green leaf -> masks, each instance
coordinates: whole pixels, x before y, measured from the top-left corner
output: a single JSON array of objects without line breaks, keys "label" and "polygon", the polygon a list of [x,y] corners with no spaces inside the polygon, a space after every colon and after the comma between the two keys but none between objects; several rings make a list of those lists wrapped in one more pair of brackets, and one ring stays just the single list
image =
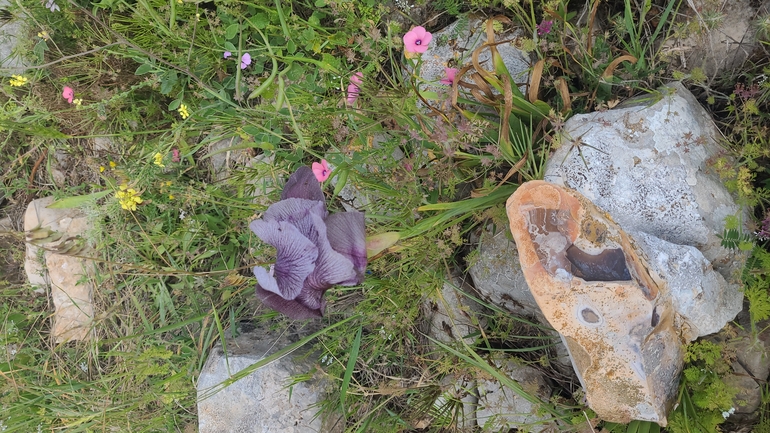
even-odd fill
[{"label": "green leaf", "polygon": [[362,326],[359,326],[357,333],[355,337],[350,351],[350,355],[347,363],[346,370],[343,377],[343,381],[340,390],[340,406],[345,413],[345,402],[349,385],[358,356],[362,334]]},{"label": "green leaf", "polygon": [[337,178],[337,182],[334,189],[333,194],[335,196],[339,195],[339,194],[346,184],[348,179],[349,171],[348,169],[342,169],[338,171]]},{"label": "green leaf", "polygon": [[49,49],[48,48],[46,41],[42,38],[35,46],[33,49],[33,53],[35,54],[39,61],[44,61],[45,51]]},{"label": "green leaf", "polygon": [[235,52],[237,52],[237,47],[232,43],[228,41],[225,41],[224,44],[223,44],[226,51]]},{"label": "green leaf", "polygon": [[153,70],[153,65],[148,63],[144,63],[137,68],[135,72],[135,75],[143,75],[148,73]]},{"label": "green leaf", "polygon": [[65,209],[77,207],[84,204],[89,202],[106,196],[112,192],[112,190],[105,190],[86,195],[69,197],[58,200],[54,202],[47,206],[47,208],[58,209]]},{"label": "green leaf", "polygon": [[225,35],[226,39],[231,39],[235,37],[237,35],[240,28],[239,24],[235,23],[228,26],[225,31]]},{"label": "green leaf", "polygon": [[315,4],[314,2],[315,7],[319,7],[318,8],[326,6],[327,4],[326,0],[316,0]]},{"label": "green leaf", "polygon": [[266,28],[269,23],[269,17],[264,13],[257,13],[253,18],[253,23],[256,28],[261,30]]},{"label": "green leaf", "polygon": [[167,111],[173,111],[178,109],[181,104],[182,100],[182,98],[179,98],[174,100],[168,105]]}]

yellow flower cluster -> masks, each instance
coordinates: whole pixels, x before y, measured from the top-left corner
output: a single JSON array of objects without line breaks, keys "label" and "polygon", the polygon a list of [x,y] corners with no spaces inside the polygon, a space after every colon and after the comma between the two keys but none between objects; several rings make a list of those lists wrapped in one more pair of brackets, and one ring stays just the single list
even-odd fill
[{"label": "yellow flower cluster", "polygon": [[127,210],[135,211],[137,208],[137,204],[141,204],[143,201],[138,192],[132,188],[128,188],[127,184],[123,183],[120,187],[120,190],[116,192],[116,196],[119,200],[122,209]]},{"label": "yellow flower cluster", "polygon": [[165,166],[162,162],[163,159],[163,155],[159,152],[157,152],[154,156],[154,164],[162,168],[165,168]]},{"label": "yellow flower cluster", "polygon": [[21,75],[12,75],[11,79],[9,80],[9,84],[13,87],[20,87],[24,85],[28,82],[27,78]]},{"label": "yellow flower cluster", "polygon": [[188,118],[190,116],[187,105],[185,104],[181,104],[178,109],[177,111],[178,111],[180,115],[183,120]]}]

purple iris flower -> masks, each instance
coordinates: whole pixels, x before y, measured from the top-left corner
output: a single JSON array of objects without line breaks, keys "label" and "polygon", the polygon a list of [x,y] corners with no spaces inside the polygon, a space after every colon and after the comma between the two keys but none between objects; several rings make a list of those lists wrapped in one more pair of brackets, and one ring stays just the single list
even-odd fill
[{"label": "purple iris flower", "polygon": [[262,241],[277,248],[276,261],[269,271],[261,267],[254,267],[254,273],[257,279],[256,295],[266,305],[293,319],[304,319],[322,317],[326,305],[322,295],[334,285],[357,285],[363,281],[367,263],[364,214],[359,212],[328,213],[320,185],[310,167],[302,166],[288,179],[281,196],[281,200],[268,208],[262,218],[252,222],[249,227]]}]

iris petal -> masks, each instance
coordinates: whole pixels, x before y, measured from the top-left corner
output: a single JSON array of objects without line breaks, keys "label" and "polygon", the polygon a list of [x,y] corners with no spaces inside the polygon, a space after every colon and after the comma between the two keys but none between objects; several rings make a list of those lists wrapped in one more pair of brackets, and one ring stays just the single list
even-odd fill
[{"label": "iris petal", "polygon": [[275,291],[284,298],[290,300],[296,298],[302,290],[304,281],[314,271],[315,263],[319,253],[318,248],[293,225],[285,221],[263,220],[255,220],[249,226],[261,240],[275,247],[277,251],[274,272],[275,285],[266,285],[265,290]]},{"label": "iris petal", "polygon": [[284,187],[281,196],[282,200],[290,198],[298,198],[317,201],[324,201],[324,196],[319,183],[313,173],[311,168],[307,166],[301,166],[289,179]]},{"label": "iris petal", "polygon": [[364,214],[359,212],[345,212],[331,215],[325,219],[328,239],[332,248],[352,262],[355,273],[355,278],[337,284],[352,285],[360,284],[364,278],[364,274],[367,263],[367,257],[365,233],[365,225]]},{"label": "iris petal", "polygon": [[334,285],[349,281],[355,280],[356,276],[356,272],[352,262],[343,255],[339,253],[332,248],[327,235],[327,228],[323,221],[316,214],[309,217],[315,220],[314,226],[318,232],[307,235],[314,243],[318,250],[318,256],[315,264],[315,268],[305,281],[306,289],[325,291]]},{"label": "iris petal", "polygon": [[257,297],[261,300],[264,305],[281,313],[294,320],[302,320],[322,317],[322,312],[323,304],[318,308],[313,308],[305,305],[299,300],[287,300],[276,294],[263,289],[257,284],[256,289]]}]

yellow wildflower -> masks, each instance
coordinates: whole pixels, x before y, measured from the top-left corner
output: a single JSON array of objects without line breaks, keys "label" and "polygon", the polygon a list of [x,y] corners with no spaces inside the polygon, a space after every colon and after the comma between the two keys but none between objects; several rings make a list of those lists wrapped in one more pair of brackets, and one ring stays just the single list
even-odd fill
[{"label": "yellow wildflower", "polygon": [[169,194],[168,198],[171,200],[175,199],[174,198],[174,195],[173,194]]},{"label": "yellow wildflower", "polygon": [[111,169],[112,169],[116,168],[117,164],[113,161],[109,161],[109,165]]},{"label": "yellow wildflower", "polygon": [[77,106],[81,106],[82,104],[82,99],[80,98],[75,98],[72,103]]},{"label": "yellow wildflower", "polygon": [[12,75],[12,77],[9,81],[9,84],[13,87],[20,87],[24,85],[28,82],[27,78],[21,75]]},{"label": "yellow wildflower", "polygon": [[141,204],[143,200],[138,192],[132,188],[129,188],[126,183],[120,184],[120,190],[116,192],[116,196],[119,200],[122,209],[127,210],[136,211],[137,207],[136,204]]},{"label": "yellow wildflower", "polygon": [[44,39],[44,40],[48,40],[50,36],[49,35],[47,31],[40,31],[42,32],[38,32],[37,36]]},{"label": "yellow wildflower", "polygon": [[100,166],[99,168],[99,172],[102,173],[104,172],[106,168],[104,166]]},{"label": "yellow wildflower", "polygon": [[190,116],[187,105],[185,104],[181,104],[177,110],[183,120],[188,118]]},{"label": "yellow wildflower", "polygon": [[165,166],[162,162],[163,159],[163,155],[159,152],[157,152],[154,156],[154,164],[162,168],[165,168]]}]

